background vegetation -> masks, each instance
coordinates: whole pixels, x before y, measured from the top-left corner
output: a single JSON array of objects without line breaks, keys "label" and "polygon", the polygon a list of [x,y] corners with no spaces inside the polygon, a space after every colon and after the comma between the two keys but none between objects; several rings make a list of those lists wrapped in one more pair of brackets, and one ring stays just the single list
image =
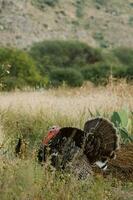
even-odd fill
[{"label": "background vegetation", "polygon": [[[21,89],[27,86],[36,87],[36,85],[39,85],[43,83],[43,79],[37,70],[34,60],[25,52],[21,50],[17,49],[5,48],[0,48],[0,66],[1,80],[3,84],[3,88],[6,90],[9,90],[17,88]],[[5,74],[8,66],[8,77],[6,72],[6,74]]]},{"label": "background vegetation", "polygon": [[73,87],[82,85],[84,81],[92,81],[95,85],[102,84],[106,85],[109,81],[110,76],[113,76],[115,78],[124,78],[128,81],[132,81],[133,77],[133,50],[129,48],[119,48],[104,52],[100,49],[93,48],[84,43],[77,41],[54,41],[45,41],[38,43],[34,44],[27,52],[22,50],[9,48],[0,48],[0,70],[1,75],[3,66],[11,65],[10,66],[9,72],[8,76],[4,77],[2,81],[3,83],[3,89],[7,90],[11,90],[17,88],[21,89],[28,86],[37,88],[46,87],[55,87],[65,84]]},{"label": "background vegetation", "polygon": [[32,4],[36,6],[40,9],[43,10],[44,9],[46,5],[54,7],[52,6],[55,6],[58,2],[58,0],[32,0]]}]

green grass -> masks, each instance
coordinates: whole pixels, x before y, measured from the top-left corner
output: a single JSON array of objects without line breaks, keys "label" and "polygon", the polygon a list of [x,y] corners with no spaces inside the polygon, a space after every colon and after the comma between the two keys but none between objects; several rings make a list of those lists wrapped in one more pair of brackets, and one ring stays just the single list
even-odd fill
[{"label": "green grass", "polygon": [[16,159],[11,161],[4,159],[1,163],[1,170],[0,174],[1,182],[1,200],[14,199],[14,200],[29,199],[34,199],[39,200],[44,199],[51,200],[56,200],[60,199],[65,200],[81,200],[81,199],[85,200],[89,199],[94,200],[99,200],[103,199],[112,200],[120,200],[118,199],[124,200],[131,199],[130,193],[131,194],[133,183],[123,183],[118,181],[114,179],[105,179],[101,177],[97,176],[90,180],[80,181],[75,178],[72,174],[62,174],[53,170],[48,167],[42,167],[33,160],[28,159],[26,160],[22,160]]}]

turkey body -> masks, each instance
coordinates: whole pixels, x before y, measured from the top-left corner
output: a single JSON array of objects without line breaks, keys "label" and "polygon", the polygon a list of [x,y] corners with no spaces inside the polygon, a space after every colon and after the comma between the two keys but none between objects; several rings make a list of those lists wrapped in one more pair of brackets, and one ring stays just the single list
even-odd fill
[{"label": "turkey body", "polygon": [[84,152],[85,136],[88,134],[79,129],[71,127],[65,127],[60,129],[58,134],[46,144],[41,144],[41,146],[38,153],[38,158],[39,162],[45,162],[49,156],[50,154],[51,163],[56,169],[61,170],[70,171],[81,179],[83,179],[92,174],[92,171],[91,166],[88,161],[87,157]]},{"label": "turkey body", "polygon": [[[103,118],[95,118],[86,122],[84,126],[84,130],[79,129],[74,127],[66,127],[58,129],[58,134],[56,130],[56,135],[48,141],[46,137],[47,143],[42,143],[38,152],[38,158],[39,162],[45,162],[50,155],[51,163],[56,169],[60,169],[64,170],[68,169],[70,170],[81,178],[84,178],[92,174],[92,170],[91,166],[96,163],[100,164],[103,169],[106,165],[107,161],[115,156],[115,152],[118,148],[118,139],[117,135],[116,130],[112,124],[107,120]],[[54,133],[54,128],[52,130]]]}]

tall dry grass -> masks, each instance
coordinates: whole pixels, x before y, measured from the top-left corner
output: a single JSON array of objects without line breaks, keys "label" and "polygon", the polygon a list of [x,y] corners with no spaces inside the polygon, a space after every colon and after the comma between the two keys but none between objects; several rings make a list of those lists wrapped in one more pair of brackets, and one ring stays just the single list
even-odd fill
[{"label": "tall dry grass", "polygon": [[90,110],[92,111],[99,110],[103,112],[110,112],[114,110],[118,110],[125,107],[131,110],[133,109],[133,86],[125,83],[120,83],[115,86],[109,85],[106,87],[95,87],[91,85],[86,85],[80,88],[75,89],[65,88],[52,89],[40,91],[20,92],[0,93],[0,109],[2,110],[6,109],[10,109],[28,112],[30,112],[32,115],[40,110],[48,110],[52,114],[55,112],[59,112],[63,114],[76,116],[81,113]]}]

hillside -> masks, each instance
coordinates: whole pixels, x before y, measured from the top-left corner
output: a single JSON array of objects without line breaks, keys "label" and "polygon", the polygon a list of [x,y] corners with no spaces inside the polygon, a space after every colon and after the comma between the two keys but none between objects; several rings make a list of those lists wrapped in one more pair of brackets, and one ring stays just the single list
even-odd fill
[{"label": "hillside", "polygon": [[[104,0],[53,0],[56,3],[53,5],[48,5],[48,2],[52,2],[52,0],[6,0],[0,0],[0,45],[5,46],[13,46],[21,48],[26,48],[34,42],[41,41],[45,39],[76,39],[87,43],[92,46],[97,47],[111,48],[112,47],[124,46],[133,47],[133,42],[132,38],[133,34],[133,0],[112,0],[108,1]],[[42,2],[44,3],[37,3]]]}]

